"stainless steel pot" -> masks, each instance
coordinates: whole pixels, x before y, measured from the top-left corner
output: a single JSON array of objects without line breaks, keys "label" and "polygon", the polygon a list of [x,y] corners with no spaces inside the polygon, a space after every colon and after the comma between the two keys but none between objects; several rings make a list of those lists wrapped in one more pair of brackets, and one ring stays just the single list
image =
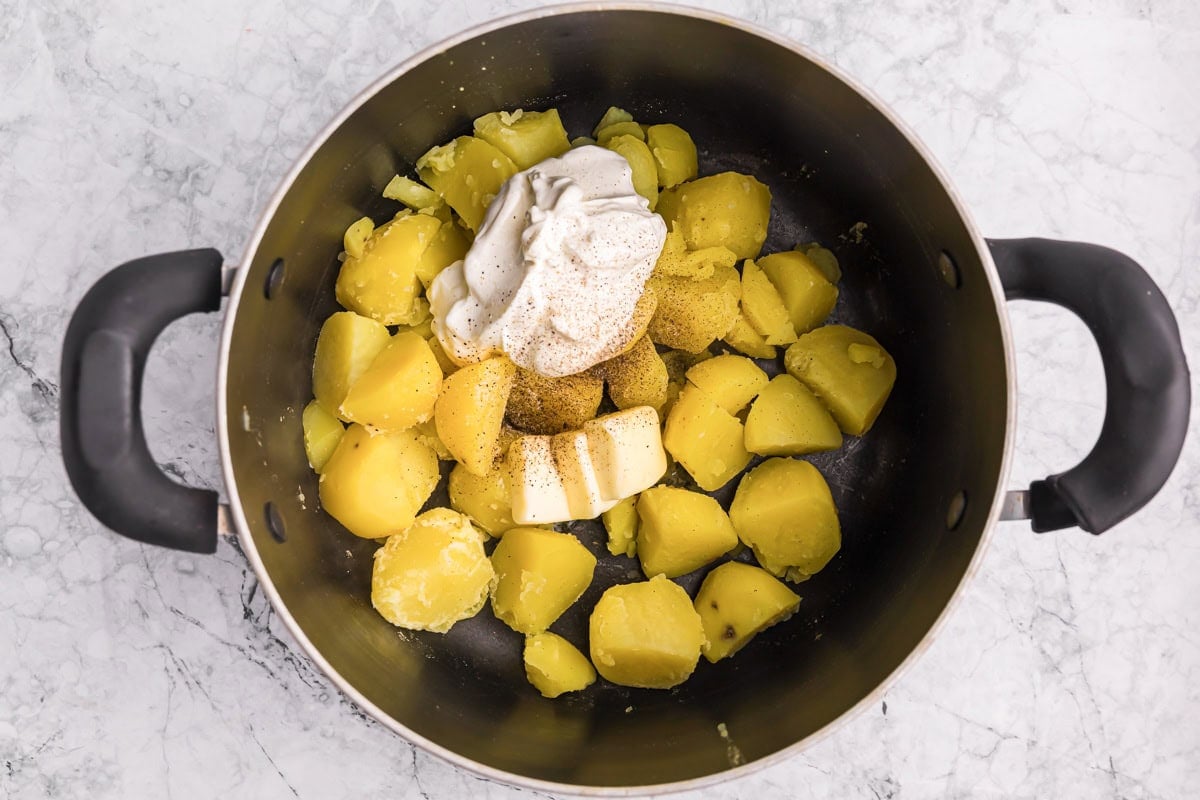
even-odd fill
[{"label": "stainless steel pot", "polygon": [[[212,249],[160,255],[125,264],[102,279],[81,302],[65,338],[62,380],[64,458],[77,493],[103,523],[134,539],[199,552],[213,551],[219,527],[234,533],[276,609],[304,650],[349,697],[398,734],[475,773],[523,786],[592,793],[695,788],[786,757],[870,698],[929,640],[977,561],[997,518],[1030,518],[1035,531],[1078,526],[1097,534],[1139,508],[1162,486],[1178,456],[1187,426],[1189,378],[1173,314],[1145,271],[1124,256],[1096,246],[1038,240],[984,241],[949,183],[905,126],[854,82],[791,41],[714,14],[649,5],[601,4],[542,10],[473,29],[404,63],[363,92],[314,142],[270,201],[238,268],[226,268]],[[836,319],[871,330],[895,355],[900,377],[888,406],[870,436],[814,460],[830,480],[842,518],[845,548],[829,568],[803,586],[801,612],[728,662],[701,665],[692,679],[671,692],[624,689],[601,682],[580,696],[545,701],[522,678],[519,639],[485,612],[444,635],[397,632],[372,610],[368,596],[372,544],[349,535],[318,509],[316,483],[301,448],[300,411],[311,394],[311,358],[319,324],[335,307],[332,289],[342,230],[365,212],[384,219],[394,211],[379,190],[431,145],[468,130],[473,117],[495,109],[558,107],[570,131],[583,132],[610,103],[630,109],[638,120],[678,122],[701,145],[701,171],[735,168],[765,180],[775,197],[767,251],[814,239],[833,246],[846,268]],[[1107,415],[1097,447],[1076,468],[1005,495],[1014,425],[1012,347],[1004,305],[1006,296],[1048,300],[1078,312],[1097,338],[1107,377]],[[157,471],[146,447],[138,414],[142,366],[157,332],[183,313],[217,310],[227,295],[217,380],[220,446],[229,506],[219,506],[215,493],[181,487]],[[590,591],[560,623],[563,633],[583,645],[587,612],[604,587],[628,579],[628,563],[607,559]],[[593,549],[602,547],[596,525],[575,529]],[[861,242],[846,236],[861,221],[868,226]]]}]

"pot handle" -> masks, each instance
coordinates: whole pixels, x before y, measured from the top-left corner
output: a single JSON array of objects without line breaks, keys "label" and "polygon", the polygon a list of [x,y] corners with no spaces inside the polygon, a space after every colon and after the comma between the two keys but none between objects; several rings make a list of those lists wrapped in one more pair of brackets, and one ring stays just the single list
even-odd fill
[{"label": "pot handle", "polygon": [[1120,252],[1092,244],[1031,238],[1025,239],[987,240],[1008,299],[1046,300],[1074,312],[1086,324],[1098,345],[1105,373],[1107,404],[1101,433],[1091,452],[1074,468],[1032,483],[1018,505],[1024,513],[1006,513],[1007,518],[1029,518],[1036,533],[1076,526],[1094,534],[1101,533],[1140,509],[1162,488],[1177,462],[1187,433],[1190,401],[1189,373],[1175,316],[1162,292],[1141,266]]},{"label": "pot handle", "polygon": [[190,313],[218,311],[220,305],[223,256],[214,249],[199,249],[150,256],[127,262],[103,276],[84,296],[70,319],[63,345],[61,385],[61,447],[68,476],[81,501],[98,520],[118,533],[138,541],[196,553],[214,553],[217,539],[218,497],[215,491],[182,486],[165,475],[157,466],[146,444],[141,417],[141,388],[147,356],[155,339],[169,323]]}]

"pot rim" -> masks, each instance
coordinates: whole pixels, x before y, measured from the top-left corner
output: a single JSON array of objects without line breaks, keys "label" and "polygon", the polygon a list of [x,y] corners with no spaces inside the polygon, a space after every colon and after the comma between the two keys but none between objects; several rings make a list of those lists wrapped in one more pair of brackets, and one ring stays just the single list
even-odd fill
[{"label": "pot rim", "polygon": [[[748,776],[765,768],[778,765],[829,736],[875,703],[925,653],[959,604],[966,586],[978,571],[1000,515],[1011,464],[1016,416],[1016,390],[1014,352],[1005,298],[991,252],[949,176],[914,131],[868,88],[820,55],[797,42],[754,24],[725,14],[683,5],[637,0],[630,2],[568,2],[506,15],[472,27],[416,52],[364,88],[319,132],[296,160],[270,199],[250,237],[232,285],[222,327],[217,364],[217,428],[222,474],[240,545],[277,614],[301,648],[337,688],[374,719],[407,741],[480,778],[536,791],[594,797],[622,797],[699,790]],[[393,719],[344,679],[307,637],[281,599],[256,549],[235,482],[228,435],[227,372],[237,306],[247,280],[246,270],[279,206],[298,176],[336,129],[378,92],[426,60],[471,39],[514,25],[547,17],[598,11],[638,11],[683,16],[733,27],[791,51],[826,70],[872,105],[918,152],[941,184],[968,232],[984,270],[999,320],[1005,360],[1007,399],[1004,440],[999,475],[980,540],[951,597],[922,638],[898,666],[871,691],[834,720],[808,736],[755,761],[700,777],[667,783],[635,786],[597,786],[563,783],[532,778],[482,764],[431,741]]]}]

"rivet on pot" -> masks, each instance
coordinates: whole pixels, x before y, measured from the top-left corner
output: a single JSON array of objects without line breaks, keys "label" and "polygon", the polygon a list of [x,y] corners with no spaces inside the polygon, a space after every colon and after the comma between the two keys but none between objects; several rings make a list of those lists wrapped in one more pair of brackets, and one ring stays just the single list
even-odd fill
[{"label": "rivet on pot", "polygon": [[961,523],[967,507],[967,494],[964,490],[960,490],[951,499],[947,510],[946,519],[946,526],[948,530],[956,530]]},{"label": "rivet on pot", "polygon": [[961,275],[958,267],[952,256],[947,251],[943,251],[939,254],[937,262],[938,270],[944,282],[952,288],[957,289],[961,287]]},{"label": "rivet on pot", "polygon": [[282,543],[286,541],[286,527],[282,516],[275,504],[269,500],[264,506],[264,514],[267,528],[272,537],[278,542]]},{"label": "rivet on pot", "polygon": [[283,284],[285,276],[285,266],[282,258],[277,258],[272,264],[268,271],[264,284],[264,295],[269,301],[276,294]]}]

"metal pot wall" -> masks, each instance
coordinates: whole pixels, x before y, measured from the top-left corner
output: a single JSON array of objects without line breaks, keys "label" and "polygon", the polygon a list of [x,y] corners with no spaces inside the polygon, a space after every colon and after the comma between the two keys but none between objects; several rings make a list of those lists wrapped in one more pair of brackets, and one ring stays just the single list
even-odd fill
[{"label": "metal pot wall", "polygon": [[[215,250],[164,254],[125,264],[100,280],[75,311],[64,345],[62,443],[70,479],[86,505],[111,529],[139,540],[197,552],[212,552],[220,527],[237,535],[267,594],[301,646],[343,691],[386,726],[460,766],[501,781],[555,791],[611,792],[693,788],[784,757],[871,697],[927,642],[973,567],[997,518],[1029,518],[1037,531],[1078,526],[1097,534],[1141,507],[1163,484],[1177,459],[1187,427],[1189,378],[1173,314],[1145,272],[1128,258],[1096,246],[1038,240],[984,241],[928,154],[898,120],[851,81],[792,42],[712,14],[646,5],[590,5],[537,11],[467,32],[404,63],[364,92],[318,137],[271,200],[238,268],[226,268]],[[383,220],[393,212],[379,190],[430,146],[467,131],[473,117],[497,109],[557,107],[571,132],[583,132],[610,103],[626,107],[640,120],[676,122],[690,131],[701,148],[701,173],[737,168],[769,184],[775,199],[766,253],[812,239],[835,246],[846,273],[835,319],[871,331],[895,356],[900,376],[888,406],[869,436],[813,460],[828,478],[842,518],[844,548],[828,569],[801,587],[802,611],[729,661],[701,665],[691,680],[669,693],[600,684],[579,695],[550,702],[523,680],[519,640],[485,611],[444,635],[398,632],[371,609],[368,593],[373,543],[354,538],[321,511],[301,442],[300,411],[311,395],[311,357],[320,323],[336,308],[332,290],[343,228],[365,212]],[[1012,351],[1004,305],[1006,296],[1047,300],[1079,313],[1098,341],[1107,377],[1107,414],[1099,442],[1079,467],[1005,494],[1014,417]],[[142,369],[156,333],[184,313],[217,311],[227,295],[218,375],[219,435],[229,506],[220,506],[215,493],[181,487],[157,471],[148,452],[138,417]],[[564,633],[583,644],[587,613],[604,587],[629,579],[627,565],[603,561],[592,588],[561,622]],[[588,546],[602,550],[598,525],[575,528]]]}]

